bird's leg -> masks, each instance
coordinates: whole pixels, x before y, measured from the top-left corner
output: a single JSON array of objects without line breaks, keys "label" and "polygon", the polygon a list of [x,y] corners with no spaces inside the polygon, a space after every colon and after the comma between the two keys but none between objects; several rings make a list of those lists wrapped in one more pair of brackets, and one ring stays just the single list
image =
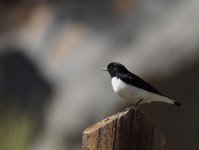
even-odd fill
[{"label": "bird's leg", "polygon": [[136,104],[129,108],[137,109],[135,108],[142,102],[143,98],[139,100]]},{"label": "bird's leg", "polygon": [[130,107],[125,109],[123,112],[125,112],[131,109],[131,108],[136,109],[137,106],[142,102],[143,98],[141,99],[140,99],[137,103]]},{"label": "bird's leg", "polygon": [[[131,109],[132,108],[136,110],[136,107],[142,102],[143,98],[141,99],[135,104],[133,106],[129,107],[122,111],[123,112],[125,112]],[[120,112],[119,111],[119,113],[120,113]]]}]

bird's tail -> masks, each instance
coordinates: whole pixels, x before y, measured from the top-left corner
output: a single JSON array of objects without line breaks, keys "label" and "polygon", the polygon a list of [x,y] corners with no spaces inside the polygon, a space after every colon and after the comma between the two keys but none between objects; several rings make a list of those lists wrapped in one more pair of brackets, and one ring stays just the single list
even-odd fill
[{"label": "bird's tail", "polygon": [[173,104],[177,107],[182,108],[184,106],[182,104],[173,100],[174,103]]},{"label": "bird's tail", "polygon": [[[156,95],[153,100],[154,101],[167,102],[165,103],[171,104],[179,108],[182,108],[183,107],[181,103],[177,102],[174,100],[168,97],[164,96]],[[156,98],[155,99],[155,97],[156,97]]]},{"label": "bird's tail", "polygon": [[182,108],[182,104],[178,102],[177,102],[174,100],[170,98],[162,96],[165,98],[162,98],[163,102],[165,102],[173,105],[179,108]]}]

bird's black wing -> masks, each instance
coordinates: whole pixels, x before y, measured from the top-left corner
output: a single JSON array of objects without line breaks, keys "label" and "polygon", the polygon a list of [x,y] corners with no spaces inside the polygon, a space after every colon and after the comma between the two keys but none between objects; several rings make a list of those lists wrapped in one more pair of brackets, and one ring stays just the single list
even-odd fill
[{"label": "bird's black wing", "polygon": [[162,94],[152,86],[148,83],[139,77],[134,74],[129,72],[130,73],[122,74],[118,74],[118,77],[123,81],[126,83],[127,83],[134,86],[145,90],[150,92],[164,96],[163,94]]}]

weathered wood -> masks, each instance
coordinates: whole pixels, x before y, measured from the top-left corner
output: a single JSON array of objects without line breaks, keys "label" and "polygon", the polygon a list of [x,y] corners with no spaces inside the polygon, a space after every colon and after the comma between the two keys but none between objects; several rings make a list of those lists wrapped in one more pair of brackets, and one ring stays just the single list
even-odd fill
[{"label": "weathered wood", "polygon": [[121,112],[117,114],[107,118],[93,125],[86,129],[83,133],[83,145],[82,143],[83,150],[164,150],[165,141],[163,136],[157,129],[149,120],[145,115],[145,114],[138,109],[131,109],[124,112]]}]

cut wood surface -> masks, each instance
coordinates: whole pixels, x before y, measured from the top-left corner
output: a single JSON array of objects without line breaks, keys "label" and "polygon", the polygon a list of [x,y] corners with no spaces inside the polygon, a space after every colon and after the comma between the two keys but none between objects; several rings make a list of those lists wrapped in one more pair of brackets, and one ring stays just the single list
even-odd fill
[{"label": "cut wood surface", "polygon": [[82,146],[83,150],[164,150],[165,141],[163,136],[154,125],[146,116],[143,112],[138,109],[136,109],[136,110],[132,108],[128,110],[109,117],[87,128],[83,133]]}]

